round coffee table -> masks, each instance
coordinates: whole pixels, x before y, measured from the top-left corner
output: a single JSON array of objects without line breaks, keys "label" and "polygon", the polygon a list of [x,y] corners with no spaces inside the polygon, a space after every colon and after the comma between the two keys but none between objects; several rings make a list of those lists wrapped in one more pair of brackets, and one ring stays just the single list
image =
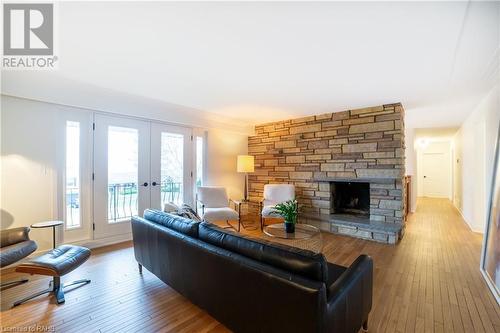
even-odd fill
[{"label": "round coffee table", "polygon": [[320,229],[311,225],[299,223],[295,225],[295,233],[286,233],[284,223],[278,223],[266,226],[263,231],[266,238],[275,242],[311,251],[318,253],[322,253],[323,246],[322,237]]}]

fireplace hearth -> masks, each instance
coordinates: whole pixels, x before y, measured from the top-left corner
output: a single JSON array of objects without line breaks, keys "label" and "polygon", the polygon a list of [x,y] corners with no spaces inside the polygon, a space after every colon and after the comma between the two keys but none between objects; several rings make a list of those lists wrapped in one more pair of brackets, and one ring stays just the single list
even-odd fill
[{"label": "fireplace hearth", "polygon": [[366,182],[345,182],[335,181],[330,183],[331,191],[331,214],[335,214],[352,215],[362,217],[370,217],[370,184]]}]

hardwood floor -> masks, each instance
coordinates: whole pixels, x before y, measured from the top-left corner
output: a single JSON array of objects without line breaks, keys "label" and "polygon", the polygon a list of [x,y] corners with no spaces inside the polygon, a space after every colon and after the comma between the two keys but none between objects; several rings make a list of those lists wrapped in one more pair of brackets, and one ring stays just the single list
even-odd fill
[{"label": "hardwood floor", "polygon": [[[324,253],[329,261],[348,266],[360,253],[366,253],[374,257],[375,273],[373,307],[370,316],[370,332],[500,332],[500,310],[479,272],[481,236],[470,231],[456,211],[447,200],[435,199],[421,199],[416,213],[409,218],[404,239],[396,246],[385,245],[331,234],[324,234]],[[46,277],[31,277],[30,283],[1,291],[1,325],[4,331],[10,327],[38,327],[42,331],[73,332],[167,332],[228,332],[224,326],[145,270],[143,276],[139,275],[130,242],[91,251],[93,255],[86,264],[64,277],[62,281],[70,281],[81,278],[92,278],[92,283],[66,293],[66,304],[59,306],[55,305],[53,297],[43,296],[13,309],[9,308],[13,301],[31,293],[45,288],[50,279]],[[18,274],[8,273],[2,275],[2,279],[16,278]]]}]

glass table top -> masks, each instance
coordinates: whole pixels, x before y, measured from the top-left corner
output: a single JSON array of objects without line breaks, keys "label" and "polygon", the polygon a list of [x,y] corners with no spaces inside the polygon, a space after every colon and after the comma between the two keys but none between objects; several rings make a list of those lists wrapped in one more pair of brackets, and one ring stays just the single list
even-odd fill
[{"label": "glass table top", "polygon": [[279,224],[274,224],[264,227],[264,233],[268,236],[277,238],[288,239],[308,239],[318,235],[320,232],[319,228],[306,224],[301,224],[299,223],[295,225],[295,233],[286,233],[284,223],[277,223]]}]

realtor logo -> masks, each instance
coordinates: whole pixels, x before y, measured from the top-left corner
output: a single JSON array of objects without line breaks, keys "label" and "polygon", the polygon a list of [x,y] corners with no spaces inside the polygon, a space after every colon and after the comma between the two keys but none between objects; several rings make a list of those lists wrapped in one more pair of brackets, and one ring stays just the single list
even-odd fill
[{"label": "realtor logo", "polygon": [[2,67],[5,69],[54,69],[57,58],[54,54],[54,4],[50,3],[3,3],[3,52]]},{"label": "realtor logo", "polygon": [[53,4],[37,4],[4,4],[4,55],[53,55],[53,41],[54,35],[53,12]]}]

